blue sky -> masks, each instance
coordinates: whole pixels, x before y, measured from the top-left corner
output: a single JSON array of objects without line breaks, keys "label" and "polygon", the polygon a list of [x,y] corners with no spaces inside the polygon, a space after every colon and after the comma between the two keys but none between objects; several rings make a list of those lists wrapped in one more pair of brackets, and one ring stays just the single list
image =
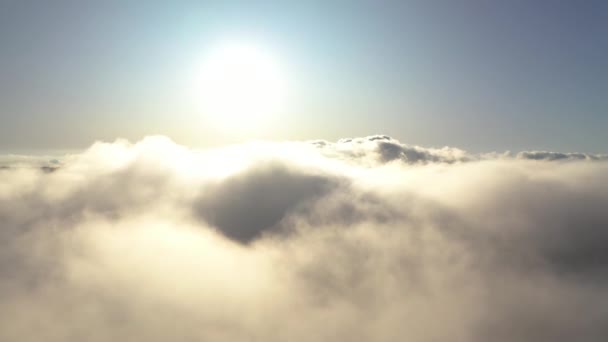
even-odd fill
[{"label": "blue sky", "polygon": [[[603,1],[368,1],[268,1],[214,1],[3,1],[0,7],[0,151],[83,148],[98,139],[111,140],[121,136],[135,141],[146,135],[163,134],[183,144],[195,146],[215,145],[255,139],[333,139],[382,133],[408,143],[429,146],[451,145],[474,151],[540,149],[568,151],[607,152],[608,97],[608,4]],[[285,64],[290,96],[284,112],[267,128],[235,134],[209,126],[207,114],[186,99],[188,74],[212,45],[233,39],[252,43],[271,52]]]}]

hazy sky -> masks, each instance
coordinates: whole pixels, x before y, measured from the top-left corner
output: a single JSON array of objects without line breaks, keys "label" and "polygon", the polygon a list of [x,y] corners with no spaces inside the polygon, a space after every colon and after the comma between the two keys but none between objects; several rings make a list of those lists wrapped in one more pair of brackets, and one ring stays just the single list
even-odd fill
[{"label": "hazy sky", "polygon": [[[474,151],[540,149],[567,151],[604,152],[608,149],[608,14],[607,1],[336,1],[217,2],[195,1],[22,1],[0,0],[0,151],[83,148],[98,139],[111,140],[121,136],[135,141],[146,135],[165,134],[180,143],[197,146],[214,145],[251,139],[329,139],[383,133],[408,143],[432,146],[450,145]],[[289,93],[283,113],[267,127],[236,133],[208,125],[210,119],[192,98],[191,75],[211,46],[234,40],[250,42],[281,61]]]}]

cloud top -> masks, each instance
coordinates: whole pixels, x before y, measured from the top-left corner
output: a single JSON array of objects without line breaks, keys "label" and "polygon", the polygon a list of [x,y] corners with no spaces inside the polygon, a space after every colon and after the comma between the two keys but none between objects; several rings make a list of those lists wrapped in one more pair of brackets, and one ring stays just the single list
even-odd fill
[{"label": "cloud top", "polygon": [[149,137],[134,144],[120,140],[113,143],[96,143],[84,152],[41,164],[38,159],[4,157],[0,175],[0,305],[5,313],[0,320],[0,341],[30,341],[167,341],[213,340],[218,341],[396,341],[491,341],[605,341],[608,336],[608,251],[608,161],[600,155],[536,152],[473,155],[457,148],[427,148],[406,145],[385,135],[328,142],[259,142],[208,150],[191,150],[163,137]]}]

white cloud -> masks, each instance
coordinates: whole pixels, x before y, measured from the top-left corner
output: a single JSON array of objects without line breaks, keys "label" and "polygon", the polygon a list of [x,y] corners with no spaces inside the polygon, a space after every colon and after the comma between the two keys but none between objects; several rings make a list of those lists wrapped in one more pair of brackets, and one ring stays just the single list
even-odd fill
[{"label": "white cloud", "polygon": [[162,137],[149,137],[133,145],[125,141],[96,144],[83,153],[62,158],[56,172],[42,172],[36,168],[10,165],[0,172],[0,341],[168,341],[212,340],[217,341],[396,341],[489,341],[604,341],[608,337],[606,312],[608,298],[608,163],[598,158],[557,158],[530,151],[516,155],[472,155],[455,148],[430,149],[404,145],[389,137],[377,136],[330,142],[255,143],[212,150],[190,150]]}]

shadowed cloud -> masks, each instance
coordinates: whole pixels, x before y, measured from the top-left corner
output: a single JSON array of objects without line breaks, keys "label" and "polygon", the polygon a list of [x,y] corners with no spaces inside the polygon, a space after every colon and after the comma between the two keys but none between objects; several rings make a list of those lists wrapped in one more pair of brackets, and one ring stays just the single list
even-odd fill
[{"label": "shadowed cloud", "polygon": [[311,174],[305,174],[306,170],[290,170],[284,165],[277,163],[266,165],[255,166],[251,169],[223,180],[217,184],[210,184],[202,187],[201,194],[194,202],[194,209],[197,216],[215,226],[227,236],[242,242],[249,242],[256,238],[260,237],[262,233],[278,229],[277,225],[287,214],[301,206],[322,196],[338,185],[340,179]]}]

